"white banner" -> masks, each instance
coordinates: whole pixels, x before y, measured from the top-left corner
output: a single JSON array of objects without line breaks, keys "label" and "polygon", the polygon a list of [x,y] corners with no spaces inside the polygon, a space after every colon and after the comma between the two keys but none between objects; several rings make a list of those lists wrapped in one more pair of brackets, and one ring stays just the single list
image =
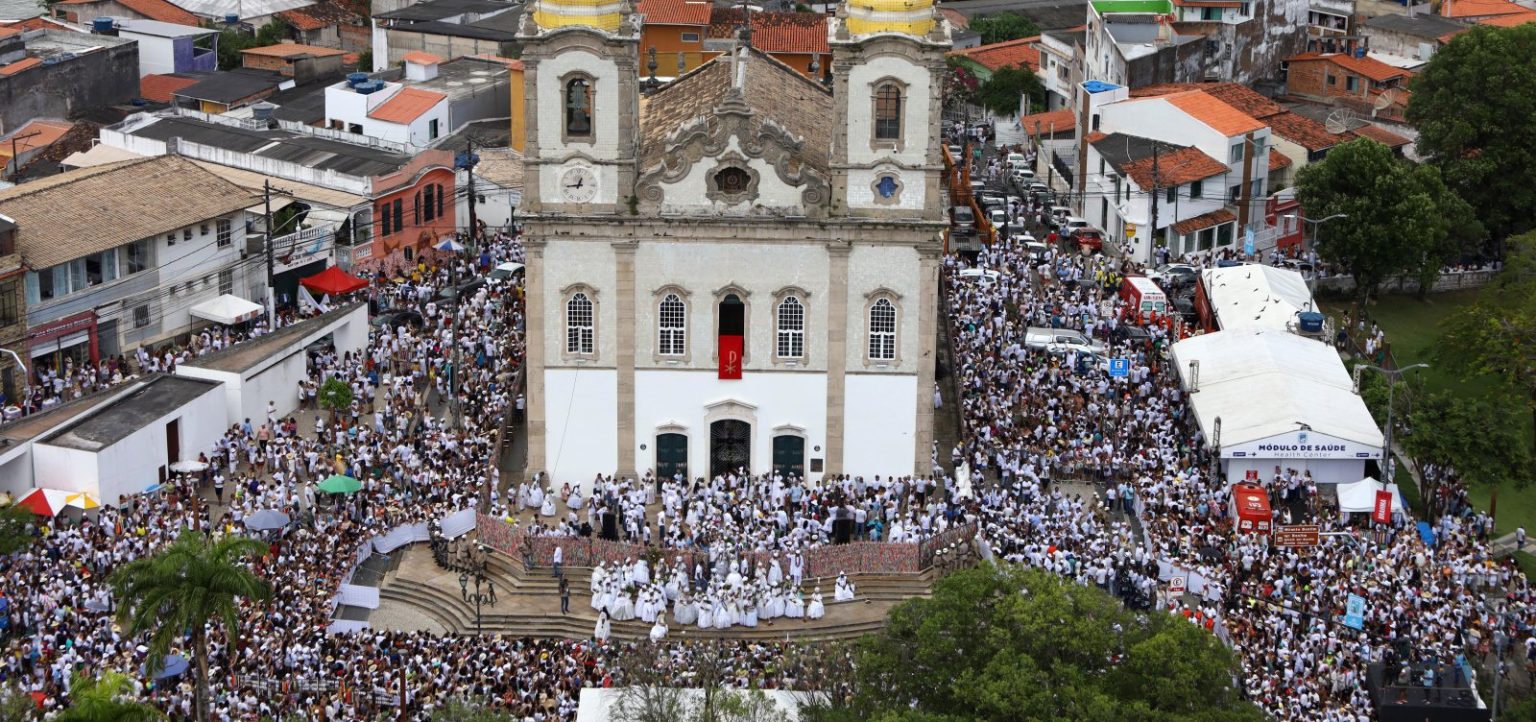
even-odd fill
[{"label": "white banner", "polygon": [[343,584],[339,587],[337,600],[339,604],[365,608],[372,610],[378,608],[380,604],[380,593],[377,587],[362,586],[349,584]]},{"label": "white banner", "polygon": [[473,531],[476,527],[477,517],[474,509],[464,509],[449,515],[442,520],[441,525],[443,534],[446,538],[453,539]]},{"label": "white banner", "polygon": [[365,621],[345,620],[333,620],[333,621],[327,629],[327,634],[340,634],[365,631],[370,629],[369,623]]},{"label": "white banner", "polygon": [[1221,455],[1225,458],[1292,459],[1379,459],[1381,454],[1380,446],[1368,446],[1311,431],[1299,430],[1248,443],[1222,446]]}]

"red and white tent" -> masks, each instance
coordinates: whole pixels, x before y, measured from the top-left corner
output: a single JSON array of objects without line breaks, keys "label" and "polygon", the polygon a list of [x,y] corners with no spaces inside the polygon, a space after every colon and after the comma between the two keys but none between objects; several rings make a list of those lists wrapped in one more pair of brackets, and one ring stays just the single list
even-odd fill
[{"label": "red and white tent", "polygon": [[17,505],[27,509],[38,515],[51,517],[56,515],[68,505],[68,500],[72,493],[59,490],[40,488],[35,488],[25,494],[17,501]]}]

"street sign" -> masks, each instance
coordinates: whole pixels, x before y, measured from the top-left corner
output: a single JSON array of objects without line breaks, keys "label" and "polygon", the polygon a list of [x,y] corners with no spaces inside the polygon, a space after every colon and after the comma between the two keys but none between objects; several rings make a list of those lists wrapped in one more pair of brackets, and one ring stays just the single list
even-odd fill
[{"label": "street sign", "polygon": [[1365,606],[1366,602],[1364,598],[1354,594],[1350,594],[1347,601],[1346,612],[1343,620],[1343,624],[1348,627],[1358,630],[1363,629]]},{"label": "street sign", "polygon": [[1182,594],[1186,591],[1187,585],[1186,577],[1182,576],[1174,576],[1170,578],[1169,587],[1171,594]]},{"label": "street sign", "polygon": [[1276,528],[1273,535],[1273,544],[1278,547],[1314,547],[1319,544],[1320,536],[1320,527],[1315,524],[1297,524],[1295,525],[1281,525]]},{"label": "street sign", "polygon": [[1112,358],[1109,363],[1109,376],[1119,378],[1129,377],[1130,361],[1128,358]]}]

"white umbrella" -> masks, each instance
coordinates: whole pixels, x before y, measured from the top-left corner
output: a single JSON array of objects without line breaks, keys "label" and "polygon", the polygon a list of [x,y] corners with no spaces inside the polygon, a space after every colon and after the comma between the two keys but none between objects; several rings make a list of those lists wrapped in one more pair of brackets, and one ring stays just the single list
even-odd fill
[{"label": "white umbrella", "polygon": [[180,473],[186,473],[199,472],[208,468],[208,463],[197,460],[181,460],[170,465],[171,470]]},{"label": "white umbrella", "polygon": [[458,253],[464,250],[464,246],[455,241],[452,236],[444,236],[435,247],[438,250]]},{"label": "white umbrella", "polygon": [[289,515],[280,511],[272,509],[264,509],[256,512],[244,520],[245,528],[256,531],[262,531],[281,528],[287,525],[290,520]]}]

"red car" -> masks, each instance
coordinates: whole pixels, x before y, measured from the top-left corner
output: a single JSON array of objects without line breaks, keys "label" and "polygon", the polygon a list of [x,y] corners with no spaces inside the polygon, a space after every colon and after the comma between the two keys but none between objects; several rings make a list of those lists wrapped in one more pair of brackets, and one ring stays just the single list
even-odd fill
[{"label": "red car", "polygon": [[1082,249],[1089,251],[1102,251],[1104,238],[1101,231],[1090,226],[1086,226],[1075,229],[1069,237],[1072,242],[1076,244]]}]

